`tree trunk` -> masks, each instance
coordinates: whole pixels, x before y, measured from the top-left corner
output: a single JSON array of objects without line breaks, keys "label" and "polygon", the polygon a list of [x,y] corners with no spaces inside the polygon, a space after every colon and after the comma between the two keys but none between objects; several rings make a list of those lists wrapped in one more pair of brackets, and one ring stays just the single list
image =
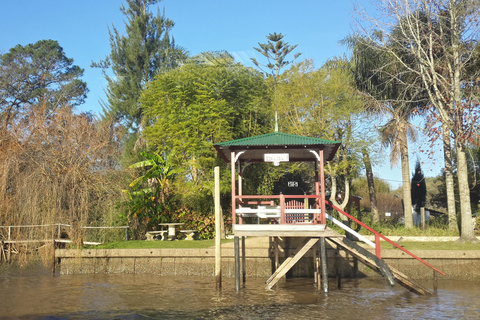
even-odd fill
[{"label": "tree trunk", "polygon": [[407,138],[407,129],[405,124],[401,124],[399,130],[399,138],[401,159],[402,175],[403,186],[402,190],[403,194],[404,210],[404,223],[406,228],[413,228],[412,204],[411,195],[411,188],[409,166],[409,160]]},{"label": "tree trunk", "polygon": [[452,154],[451,145],[448,126],[444,124],[443,127],[443,139],[444,151],[445,173],[445,178],[447,201],[447,205],[448,219],[449,229],[452,230],[458,231],[458,226],[457,222],[455,202],[454,185],[453,177]]},{"label": "tree trunk", "polygon": [[368,186],[370,203],[371,203],[372,217],[374,222],[377,223],[380,221],[379,216],[378,209],[377,205],[376,192],[374,184],[374,179],[371,162],[369,156],[368,151],[365,149],[362,150],[363,157],[363,161],[365,166],[367,182]]},{"label": "tree trunk", "polygon": [[460,241],[469,241],[473,242],[477,240],[474,233],[474,229],[471,209],[470,196],[470,192],[468,180],[468,171],[466,157],[462,144],[456,141],[455,142],[457,154],[457,161],[458,163],[457,172],[459,191],[460,200],[461,216],[461,224]]}]

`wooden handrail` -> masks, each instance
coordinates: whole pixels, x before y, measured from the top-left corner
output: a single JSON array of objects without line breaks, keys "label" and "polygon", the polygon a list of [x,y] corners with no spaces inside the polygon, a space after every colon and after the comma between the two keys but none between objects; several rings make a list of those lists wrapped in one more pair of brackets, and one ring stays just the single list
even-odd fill
[{"label": "wooden handrail", "polygon": [[333,205],[330,201],[326,200],[325,203],[330,206],[334,209],[343,214],[363,227],[375,235],[375,241],[376,247],[375,249],[376,253],[375,253],[378,258],[381,258],[381,253],[380,238],[381,238],[414,258],[442,275],[446,276],[446,274],[439,270],[422,259],[409,251],[405,249],[383,235],[376,231],[344,211]]}]

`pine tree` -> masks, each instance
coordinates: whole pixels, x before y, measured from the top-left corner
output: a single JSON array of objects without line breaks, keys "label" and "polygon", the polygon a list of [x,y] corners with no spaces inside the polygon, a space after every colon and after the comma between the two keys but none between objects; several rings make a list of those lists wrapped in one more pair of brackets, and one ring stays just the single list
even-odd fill
[{"label": "pine tree", "polygon": [[287,55],[291,53],[298,45],[290,46],[287,42],[283,42],[284,35],[280,33],[268,34],[267,38],[269,41],[265,44],[257,43],[261,48],[253,48],[267,58],[268,63],[265,65],[258,62],[255,58],[251,58],[252,61],[256,66],[267,74],[261,67],[265,67],[270,70],[273,77],[275,100],[275,132],[279,131],[278,130],[277,101],[277,82],[280,70],[288,65],[301,55],[301,53],[296,53],[291,61],[285,60]]},{"label": "pine tree", "polygon": [[83,103],[88,91],[86,83],[81,80],[84,70],[73,64],[73,59],[67,57],[58,42],[53,40],[41,40],[25,46],[19,45],[12,48],[6,53],[0,56],[0,127],[6,128],[11,122],[30,121],[33,113],[47,117],[62,107],[72,108]]},{"label": "pine tree", "polygon": [[[159,8],[156,16],[148,9],[160,0],[127,0],[127,8],[123,4],[120,9],[126,17],[125,28],[125,34],[121,34],[119,30],[113,26],[113,31],[109,30],[110,37],[111,53],[106,59],[98,63],[92,62],[92,67],[99,67],[104,69],[104,75],[108,82],[107,95],[108,102],[103,105],[105,113],[113,115],[117,120],[123,121],[127,128],[137,132],[142,125],[142,113],[139,107],[139,100],[141,92],[146,88],[148,82],[154,79],[155,75],[163,70],[167,70],[176,66],[178,62],[184,59],[186,55],[183,49],[176,46],[173,39],[169,34],[175,23],[161,14]],[[109,76],[106,71],[110,66],[114,76]]]},{"label": "pine tree", "polygon": [[427,191],[425,179],[419,160],[417,160],[415,167],[415,171],[412,177],[411,186],[411,192],[412,206],[416,213],[419,213],[421,207],[425,207],[426,201],[426,197]]}]

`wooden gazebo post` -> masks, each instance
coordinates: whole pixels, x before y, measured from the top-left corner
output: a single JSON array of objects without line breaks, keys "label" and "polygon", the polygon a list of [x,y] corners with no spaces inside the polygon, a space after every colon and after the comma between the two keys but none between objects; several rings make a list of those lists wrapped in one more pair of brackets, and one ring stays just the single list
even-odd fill
[{"label": "wooden gazebo post", "polygon": [[321,211],[320,218],[320,223],[322,224],[326,224],[326,210],[325,199],[326,201],[325,194],[326,192],[325,187],[325,183],[324,162],[324,152],[322,148],[319,152],[319,156],[320,160],[319,159],[320,173],[320,182],[321,190],[320,207]]},{"label": "wooden gazebo post", "polygon": [[[232,200],[231,198],[232,208],[232,226],[236,224],[236,203],[235,178],[236,174],[235,161],[235,151],[231,151],[231,194]],[[235,285],[236,291],[240,291],[240,262],[239,237],[234,235],[234,243],[235,265]]]}]

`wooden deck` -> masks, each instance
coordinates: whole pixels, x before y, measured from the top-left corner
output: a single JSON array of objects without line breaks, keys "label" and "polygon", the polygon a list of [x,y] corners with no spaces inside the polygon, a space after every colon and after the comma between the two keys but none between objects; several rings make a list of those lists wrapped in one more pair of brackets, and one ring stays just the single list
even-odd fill
[{"label": "wooden deck", "polygon": [[328,228],[323,224],[235,224],[233,227],[233,236],[261,236],[284,237],[341,237],[340,233]]}]

